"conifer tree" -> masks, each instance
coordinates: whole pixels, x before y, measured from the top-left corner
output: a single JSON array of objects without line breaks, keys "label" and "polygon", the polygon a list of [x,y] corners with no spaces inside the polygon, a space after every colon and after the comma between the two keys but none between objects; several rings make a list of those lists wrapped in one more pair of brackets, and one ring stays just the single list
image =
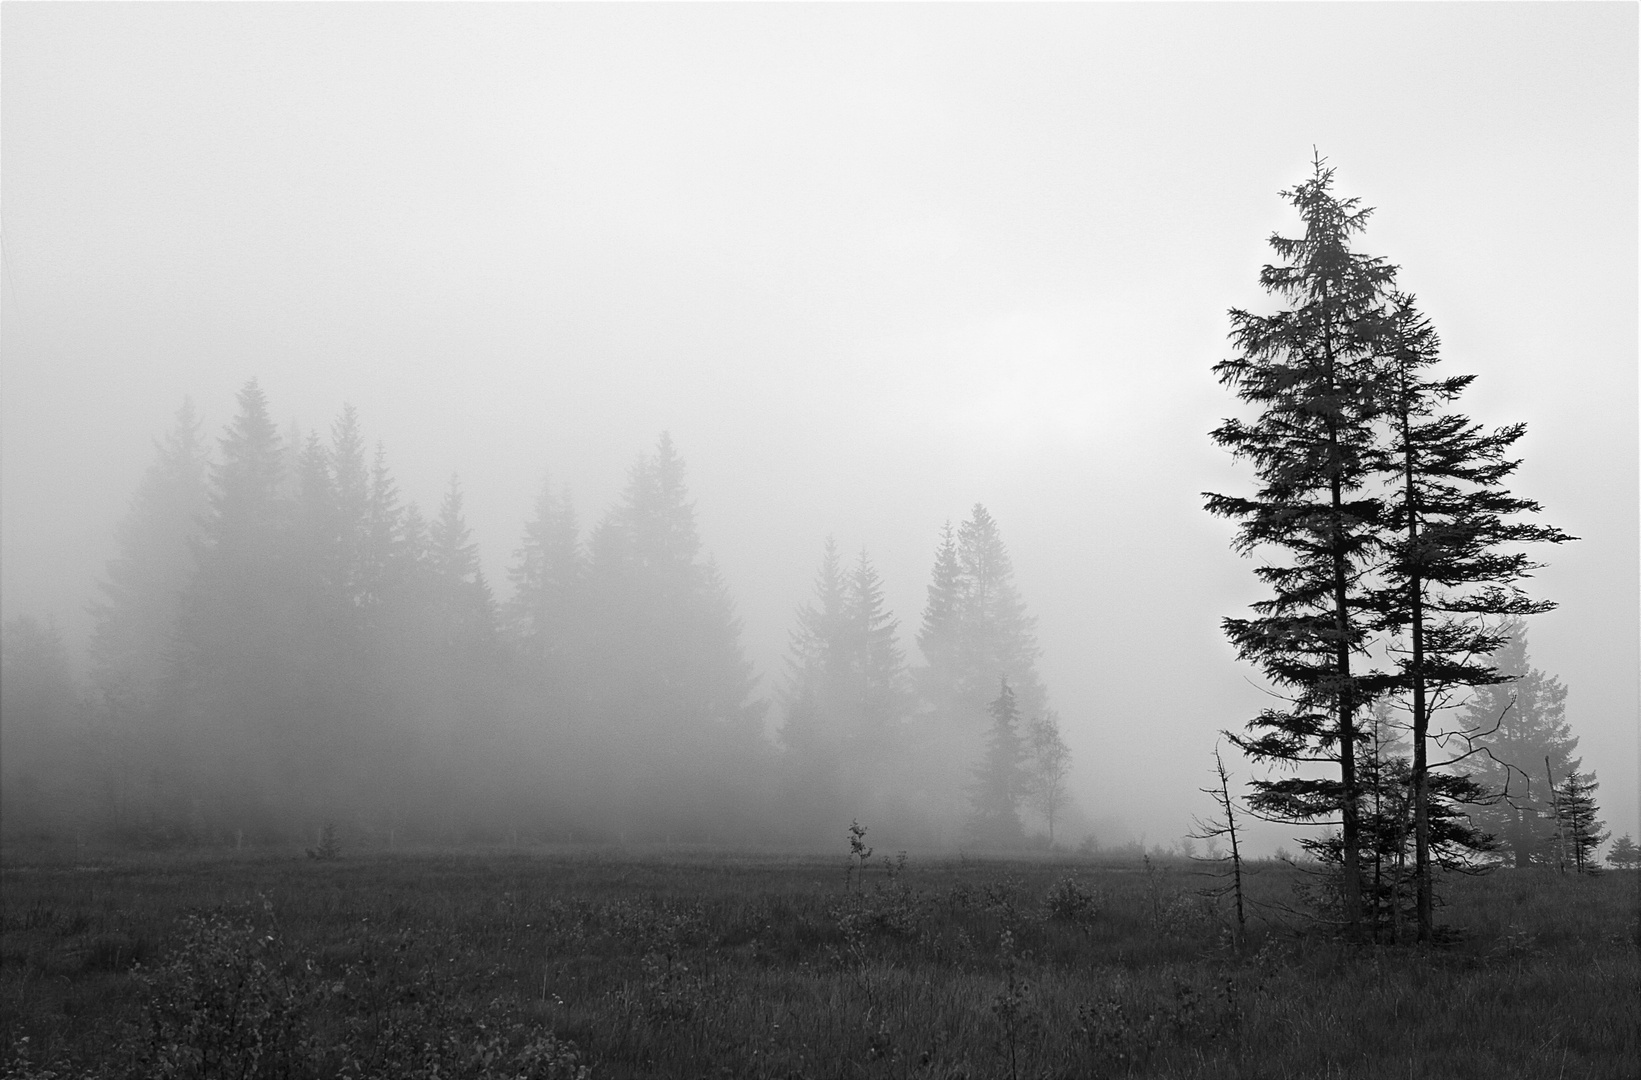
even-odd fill
[{"label": "conifer tree", "polygon": [[338,549],[338,589],[352,625],[361,628],[367,625],[374,573],[372,546],[373,470],[367,461],[365,444],[356,409],[345,404],[332,426],[328,457],[331,468]]},{"label": "conifer tree", "polygon": [[218,458],[212,468],[208,509],[196,551],[197,569],[182,607],[177,707],[187,712],[195,729],[186,744],[203,821],[223,827],[270,827],[294,796],[296,779],[302,775],[303,733],[293,729],[302,714],[293,704],[302,590],[292,554],[294,508],[286,473],[287,450],[270,417],[265,396],[254,379],[238,393],[239,410],[219,441]]},{"label": "conifer tree", "polygon": [[1469,776],[1495,798],[1471,811],[1480,827],[1497,836],[1514,866],[1556,863],[1553,797],[1544,771],[1559,779],[1579,772],[1583,761],[1575,756],[1578,742],[1565,715],[1567,689],[1559,679],[1531,666],[1524,623],[1510,625],[1507,638],[1493,657],[1494,666],[1509,680],[1475,688],[1460,714],[1461,728],[1481,750],[1464,761]]},{"label": "conifer tree", "polygon": [[971,793],[970,836],[975,842],[988,847],[1018,846],[1025,838],[1018,809],[1025,792],[1024,766],[1026,751],[1019,729],[1019,712],[1016,698],[1006,676],[1000,679],[999,694],[987,707],[992,722],[987,735],[985,755],[975,770]]},{"label": "conifer tree", "polygon": [[99,583],[100,597],[91,606],[94,623],[89,649],[92,682],[102,697],[129,715],[152,712],[174,653],[181,599],[195,570],[194,545],[199,538],[200,520],[207,509],[206,458],[198,420],[191,401],[183,402],[165,439],[156,442],[156,454],[116,532],[117,551]]},{"label": "conifer tree", "polygon": [[1291,306],[1270,316],[1232,310],[1234,356],[1214,366],[1221,382],[1258,411],[1253,420],[1228,419],[1211,434],[1216,443],[1253,465],[1260,485],[1253,497],[1207,494],[1209,512],[1238,522],[1235,549],[1243,554],[1271,551],[1280,557],[1255,570],[1274,595],[1255,605],[1254,618],[1225,618],[1223,626],[1241,658],[1254,662],[1289,695],[1290,706],[1264,710],[1233,743],[1256,760],[1283,763],[1322,761],[1337,765],[1338,779],[1295,776],[1255,782],[1250,807],[1267,817],[1298,822],[1338,821],[1341,827],[1343,911],[1347,931],[1354,937],[1360,926],[1362,893],[1357,749],[1362,737],[1357,715],[1379,689],[1359,668],[1369,628],[1361,579],[1377,550],[1380,504],[1372,490],[1380,399],[1377,371],[1385,337],[1384,297],[1394,281],[1394,266],[1350,247],[1372,211],[1333,193],[1333,171],[1316,159],[1310,179],[1283,193],[1305,225],[1301,237],[1272,236],[1269,243],[1283,263],[1262,268],[1260,286]]},{"label": "conifer tree", "polygon": [[1593,773],[1583,774],[1574,772],[1569,774],[1559,787],[1554,810],[1559,819],[1560,832],[1566,853],[1564,859],[1570,862],[1579,874],[1596,872],[1594,852],[1608,837],[1604,822],[1597,819],[1599,809],[1593,797],[1598,785]]},{"label": "conifer tree", "polygon": [[404,583],[416,558],[407,533],[408,508],[401,505],[397,486],[387,465],[385,449],[378,443],[373,457],[368,480],[362,539],[356,565],[357,579],[355,584],[357,600],[365,626],[377,634],[385,628],[379,622],[381,609],[395,596],[403,593]]},{"label": "conifer tree", "polygon": [[786,715],[780,732],[785,748],[799,759],[801,772],[811,775],[836,773],[841,748],[836,745],[835,718],[846,691],[844,673],[847,665],[845,580],[835,540],[828,536],[814,584],[814,598],[798,608],[795,627],[789,634],[786,684],[782,694]]},{"label": "conifer tree", "polygon": [[1407,696],[1411,715],[1411,774],[1419,941],[1431,940],[1433,898],[1430,859],[1430,769],[1428,758],[1432,713],[1447,704],[1454,689],[1494,684],[1507,679],[1489,659],[1508,638],[1510,620],[1549,610],[1555,605],[1530,599],[1518,584],[1536,566],[1519,545],[1571,539],[1559,530],[1517,520],[1540,509],[1536,503],[1512,496],[1502,485],[1520,464],[1507,455],[1526,430],[1520,423],[1490,432],[1461,414],[1445,411],[1474,379],[1474,375],[1429,379],[1426,373],[1439,359],[1439,338],[1410,295],[1392,297],[1383,387],[1390,435],[1382,468],[1394,478],[1381,524],[1388,534],[1382,586],[1375,599],[1381,627],[1402,640],[1395,688]]},{"label": "conifer tree", "polygon": [[753,698],[755,679],[740,646],[740,626],[730,594],[714,562],[704,557],[684,479],[684,465],[669,436],[663,434],[653,455],[644,455],[630,472],[626,491],[590,537],[587,575],[586,670],[589,687],[588,710],[599,726],[596,752],[606,757],[608,770],[621,779],[602,794],[623,804],[612,808],[629,826],[647,829],[702,829],[718,809],[706,807],[708,790],[715,785],[726,803],[751,782],[753,760],[761,756],[763,704]]},{"label": "conifer tree", "polygon": [[470,661],[494,649],[498,621],[494,598],[481,568],[478,548],[465,521],[462,492],[458,477],[452,476],[441,503],[439,514],[429,527],[426,563],[433,592],[433,607],[446,647]]},{"label": "conifer tree", "polygon": [[1035,635],[1035,618],[1029,616],[1013,580],[1013,565],[996,523],[985,507],[977,503],[958,531],[958,560],[961,584],[959,649],[965,678],[976,695],[1000,673],[1007,675],[1023,716],[1036,716],[1042,712],[1044,694],[1034,663],[1040,652]]},{"label": "conifer tree", "polygon": [[[1366,907],[1374,940],[1402,941],[1404,924],[1419,919],[1418,876],[1415,865],[1415,793],[1410,745],[1395,734],[1398,728],[1389,699],[1380,698],[1364,719],[1364,740],[1359,757],[1362,796],[1361,829]],[[1484,867],[1483,858],[1497,846],[1491,837],[1475,827],[1465,811],[1485,794],[1467,775],[1434,772],[1428,777],[1426,820],[1427,852],[1432,863],[1448,870],[1474,872]],[[1337,868],[1342,858],[1342,843],[1337,833],[1304,841],[1304,846],[1326,864]],[[1427,940],[1428,928],[1420,926],[1420,940]]]},{"label": "conifer tree", "polygon": [[901,725],[910,702],[904,654],[898,642],[898,621],[886,607],[882,582],[866,551],[862,550],[848,579],[844,610],[851,662],[855,677],[854,700],[854,722],[849,733],[852,756],[885,762],[896,756]]},{"label": "conifer tree", "polygon": [[[949,735],[966,702],[966,676],[963,665],[962,624],[964,589],[955,530],[949,520],[942,528],[917,641],[925,665],[917,673],[919,694],[924,704],[925,718],[933,729],[925,734],[924,744],[936,744]],[[933,745],[926,745],[920,757],[930,756]]]},{"label": "conifer tree", "polygon": [[580,592],[584,576],[584,563],[576,518],[568,487],[556,492],[549,481],[544,481],[508,575],[514,593],[507,607],[507,623],[529,666],[539,678],[560,682],[567,677],[569,659],[579,618]]},{"label": "conifer tree", "polygon": [[301,638],[308,652],[318,654],[304,658],[310,663],[339,659],[347,644],[342,616],[348,602],[346,594],[346,560],[340,510],[332,470],[332,457],[315,432],[309,432],[296,462],[297,490],[293,505],[293,524],[289,554],[297,587],[301,589],[302,622]]},{"label": "conifer tree", "polygon": [[871,805],[896,784],[893,772],[902,755],[901,728],[911,701],[904,660],[898,641],[898,623],[886,608],[881,579],[864,550],[846,574],[833,539],[827,538],[811,601],[800,607],[789,647],[787,685],[783,695],[787,714],[781,732],[796,782],[821,807],[808,807],[807,815],[841,814],[844,808],[834,801],[848,802],[848,812],[861,814],[863,802],[880,821],[884,814]]},{"label": "conifer tree", "polygon": [[983,505],[975,504],[969,518],[954,531],[948,523],[939,546],[918,641],[926,662],[918,680],[922,701],[916,755],[921,800],[938,808],[937,813],[958,814],[964,801],[965,780],[983,753],[988,711],[998,676],[1007,676],[1022,716],[1041,716],[1046,696],[1034,664],[1039,653],[1034,624],[1014,583],[1012,564],[997,524]]},{"label": "conifer tree", "polygon": [[963,599],[962,570],[960,566],[955,532],[949,520],[943,527],[929,586],[924,614],[917,640],[931,674],[937,674],[946,680],[955,683],[959,669],[959,629]]},{"label": "conifer tree", "polygon": [[271,419],[265,395],[254,378],[238,394],[239,411],[219,441],[219,458],[213,468],[204,562],[211,571],[234,560],[271,558],[283,536],[289,511],[285,498],[286,482],[285,445]]}]

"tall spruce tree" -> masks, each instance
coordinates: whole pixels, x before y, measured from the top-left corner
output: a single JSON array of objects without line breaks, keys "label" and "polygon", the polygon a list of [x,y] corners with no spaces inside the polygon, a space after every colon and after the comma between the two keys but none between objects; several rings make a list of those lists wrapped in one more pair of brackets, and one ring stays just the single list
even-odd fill
[{"label": "tall spruce tree", "polygon": [[671,832],[719,832],[731,827],[732,805],[748,791],[761,754],[763,702],[754,699],[755,678],[740,645],[740,624],[727,588],[714,562],[703,554],[681,460],[669,436],[663,433],[655,452],[639,458],[620,501],[591,534],[587,575],[588,615],[585,624],[590,715],[600,727],[597,747],[610,779],[603,792],[618,827]]},{"label": "tall spruce tree", "polygon": [[1380,688],[1359,669],[1370,627],[1362,578],[1378,550],[1381,504],[1373,490],[1381,397],[1378,379],[1386,332],[1385,297],[1396,271],[1386,260],[1351,250],[1372,211],[1333,192],[1333,171],[1317,158],[1310,178],[1284,193],[1305,227],[1302,236],[1269,238],[1281,263],[1263,267],[1259,284],[1289,306],[1270,316],[1231,310],[1233,356],[1214,366],[1222,383],[1258,412],[1251,420],[1228,419],[1212,432],[1213,441],[1253,466],[1260,485],[1253,497],[1206,494],[1208,510],[1239,523],[1233,547],[1243,555],[1269,551],[1280,556],[1255,570],[1273,596],[1255,605],[1253,618],[1226,618],[1222,626],[1242,659],[1252,661],[1289,696],[1289,707],[1264,710],[1232,741],[1254,760],[1279,763],[1330,762],[1338,768],[1338,779],[1298,776],[1254,782],[1250,806],[1267,817],[1302,823],[1337,821],[1341,827],[1342,905],[1347,933],[1358,935],[1362,911],[1360,792],[1356,754],[1362,736],[1357,715]]},{"label": "tall spruce tree", "polygon": [[960,657],[971,695],[990,693],[982,689],[1000,674],[1007,676],[1022,717],[1038,717],[1044,709],[1044,691],[1034,663],[1040,653],[1035,636],[1035,618],[1030,616],[1015,584],[1013,565],[996,522],[984,506],[977,503],[958,531],[958,558],[962,587],[960,609]]},{"label": "tall spruce tree", "polygon": [[295,554],[295,484],[287,475],[287,463],[293,460],[270,417],[267,399],[254,379],[238,395],[239,410],[220,439],[211,475],[209,506],[196,550],[197,570],[182,605],[178,708],[188,713],[193,730],[186,746],[193,783],[193,816],[209,828],[278,830],[300,798],[305,769],[304,715],[294,699],[300,690],[304,586]]},{"label": "tall spruce tree", "polygon": [[943,527],[937,548],[920,628],[916,640],[925,664],[917,672],[918,690],[923,703],[925,716],[936,730],[949,728],[964,710],[966,684],[962,647],[964,588],[955,529],[949,521]]},{"label": "tall spruce tree", "polygon": [[804,830],[818,836],[841,820],[866,813],[880,821],[903,759],[902,730],[911,699],[903,654],[898,643],[898,622],[886,608],[881,579],[864,550],[851,571],[845,572],[834,541],[828,537],[816,579],[814,599],[800,607],[789,647],[787,685],[783,694],[786,716],[781,733],[794,783],[805,791],[812,805],[800,811],[814,828]]},{"label": "tall spruce tree", "polygon": [[862,549],[849,576],[844,611],[855,681],[852,721],[846,738],[853,758],[886,764],[898,755],[900,731],[910,700],[904,653],[898,642],[898,621],[887,608],[881,579],[867,552]]},{"label": "tall spruce tree", "polygon": [[1521,423],[1490,431],[1448,408],[1475,379],[1469,375],[1430,379],[1426,374],[1439,360],[1440,339],[1411,296],[1397,294],[1391,301],[1383,392],[1389,436],[1382,468],[1392,479],[1381,524],[1386,533],[1386,552],[1376,604],[1381,626],[1399,642],[1395,690],[1406,696],[1411,716],[1411,772],[1418,939],[1428,943],[1433,933],[1433,888],[1430,853],[1431,777],[1428,755],[1432,714],[1451,702],[1453,691],[1508,680],[1489,659],[1508,639],[1511,620],[1552,609],[1554,604],[1529,598],[1519,584],[1536,566],[1520,548],[1522,544],[1571,540],[1561,530],[1518,520],[1540,509],[1537,503],[1510,495],[1503,484],[1520,464],[1507,455],[1526,430]]},{"label": "tall spruce tree", "polygon": [[798,764],[798,773],[809,778],[834,777],[841,763],[835,717],[847,692],[845,674],[848,662],[846,640],[846,582],[835,540],[828,536],[814,583],[814,597],[798,608],[795,627],[789,634],[786,683],[781,694],[786,715],[781,728],[782,743]]},{"label": "tall spruce tree", "polygon": [[918,725],[915,774],[921,800],[937,808],[935,813],[958,819],[965,803],[968,777],[984,753],[989,710],[999,676],[1007,677],[1020,715],[1030,720],[1042,715],[1047,698],[1034,664],[1039,654],[1034,623],[1013,580],[1013,565],[996,522],[983,505],[976,504],[955,531],[947,524],[938,549],[918,641],[926,663],[917,677],[922,704]]}]

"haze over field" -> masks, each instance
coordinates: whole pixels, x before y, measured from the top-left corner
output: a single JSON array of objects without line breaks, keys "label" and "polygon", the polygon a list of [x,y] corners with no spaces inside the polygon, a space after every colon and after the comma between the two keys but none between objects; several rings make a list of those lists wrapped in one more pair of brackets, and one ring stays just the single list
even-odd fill
[{"label": "haze over field", "polygon": [[1101,842],[1174,840],[1200,812],[1217,731],[1240,726],[1268,700],[1218,628],[1262,593],[1200,494],[1253,486],[1206,433],[1239,406],[1209,370],[1226,355],[1227,308],[1271,309],[1256,280],[1270,233],[1295,227],[1279,191],[1307,177],[1314,148],[1338,169],[1338,190],[1379,209],[1359,246],[1394,262],[1443,337],[1447,369],[1480,376],[1463,408],[1486,425],[1527,422],[1514,488],[1580,541],[1548,551],[1530,591],[1561,606],[1529,626],[1531,662],[1568,684],[1567,716],[1615,833],[1637,828],[1637,18],[1631,5],[932,6],[12,5],[0,41],[4,210],[0,610],[56,619],[76,651],[86,643],[93,583],[115,552],[114,531],[178,406],[191,396],[213,447],[247,379],[258,378],[278,425],[327,432],[344,403],[356,406],[366,442],[382,441],[403,494],[431,517],[455,472],[487,577],[505,600],[507,573],[544,476],[569,485],[583,528],[599,521],[664,430],[683,461],[700,531],[743,621],[741,643],[770,699],[828,535],[846,557],[869,550],[911,662],[942,527],[983,504],[997,523],[1043,652],[1036,666],[1074,755],[1070,784]]}]

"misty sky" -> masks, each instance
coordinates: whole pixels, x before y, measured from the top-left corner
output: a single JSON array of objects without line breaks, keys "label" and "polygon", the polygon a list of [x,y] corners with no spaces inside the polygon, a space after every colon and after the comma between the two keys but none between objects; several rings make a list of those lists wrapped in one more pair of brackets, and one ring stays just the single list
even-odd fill
[{"label": "misty sky", "polygon": [[1552,551],[1532,590],[1562,607],[1532,622],[1531,658],[1570,685],[1568,714],[1615,831],[1637,828],[1637,16],[1634,4],[1464,5],[56,5],[7,3],[0,15],[0,193],[4,214],[0,608],[55,617],[78,648],[94,579],[113,552],[113,529],[178,404],[191,395],[215,437],[245,380],[258,376],[281,422],[323,427],[350,401],[408,495],[430,510],[454,471],[492,581],[500,585],[543,475],[569,483],[585,526],[614,501],[633,459],[667,429],[689,467],[701,531],[739,602],[746,648],[770,687],[828,535],[878,562],[910,652],[940,526],[982,501],[999,521],[1044,650],[1040,667],[1076,754],[1075,788],[1104,835],[1168,842],[1191,826],[1218,729],[1240,725],[1267,701],[1217,626],[1261,593],[1199,493],[1252,489],[1206,434],[1236,403],[1214,380],[1232,306],[1272,309],[1255,284],[1270,232],[1296,228],[1277,191],[1306,177],[1314,147],[1338,168],[1337,190],[1379,208],[1361,248],[1394,261],[1443,336],[1449,371],[1479,374],[1465,408],[1484,423],[1528,422],[1516,488],[1582,541]]}]

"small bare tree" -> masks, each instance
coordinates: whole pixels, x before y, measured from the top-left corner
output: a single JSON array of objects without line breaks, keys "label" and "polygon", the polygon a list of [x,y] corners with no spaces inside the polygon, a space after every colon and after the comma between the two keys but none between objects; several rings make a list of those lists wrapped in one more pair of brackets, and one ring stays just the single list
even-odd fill
[{"label": "small bare tree", "polygon": [[[1216,786],[1199,790],[1215,799],[1221,816],[1204,821],[1193,817],[1196,828],[1188,838],[1208,841],[1210,854],[1197,861],[1231,864],[1231,883],[1206,890],[1208,895],[1221,896],[1230,893],[1234,896],[1236,916],[1235,946],[1239,952],[1245,944],[1246,930],[1242,864],[1234,800],[1229,792],[1228,776],[1217,743],[1214,751]],[[1229,855],[1216,855],[1217,842],[1222,837],[1229,840]]]},{"label": "small bare tree", "polygon": [[1070,800],[1066,784],[1071,764],[1071,752],[1061,735],[1057,712],[1047,709],[1042,717],[1031,722],[1028,728],[1028,792],[1031,805],[1043,815],[1047,823],[1049,845],[1053,847],[1055,818]]}]

